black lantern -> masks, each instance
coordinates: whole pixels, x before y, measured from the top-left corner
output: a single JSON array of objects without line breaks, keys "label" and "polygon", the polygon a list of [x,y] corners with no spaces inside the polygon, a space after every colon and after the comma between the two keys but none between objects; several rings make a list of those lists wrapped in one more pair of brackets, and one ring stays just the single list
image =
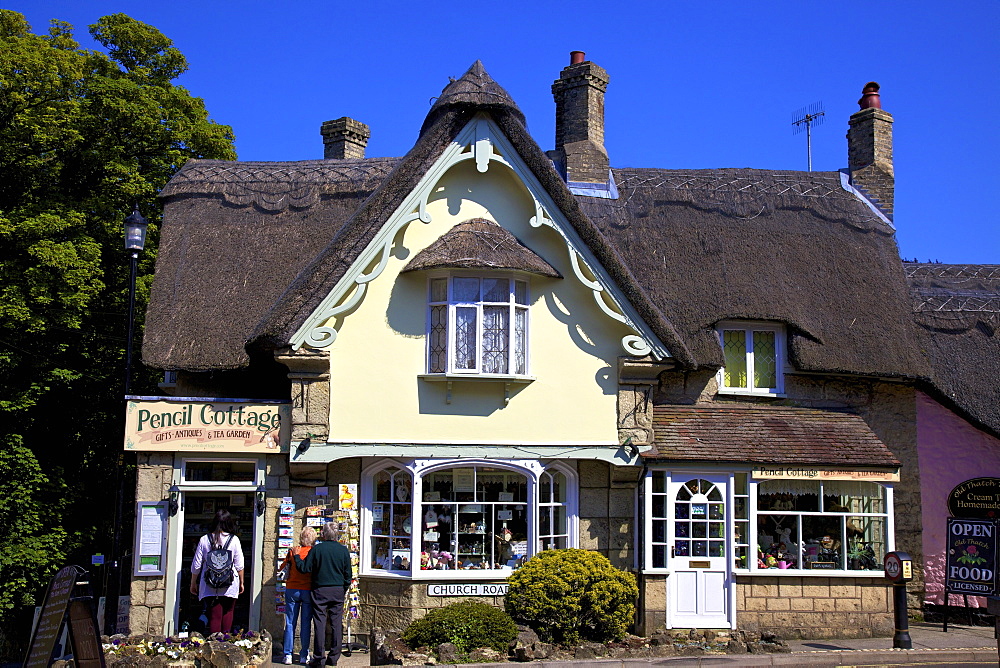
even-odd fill
[{"label": "black lantern", "polygon": [[136,252],[143,250],[145,243],[148,221],[140,214],[137,203],[131,214],[124,220],[125,240],[125,249]]}]

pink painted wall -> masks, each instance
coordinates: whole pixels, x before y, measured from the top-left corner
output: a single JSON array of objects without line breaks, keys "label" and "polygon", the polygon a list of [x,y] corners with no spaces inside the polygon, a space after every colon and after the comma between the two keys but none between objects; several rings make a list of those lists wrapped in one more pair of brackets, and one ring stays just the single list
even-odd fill
[{"label": "pink painted wall", "polygon": [[[944,584],[946,519],[948,515],[947,498],[953,487],[969,479],[981,477],[1000,477],[1000,439],[995,438],[976,428],[925,394],[917,392],[917,428],[918,450],[921,479],[924,567],[925,571],[925,603],[944,604]],[[985,598],[970,597],[969,602],[972,607],[985,607]],[[951,594],[951,604],[963,605],[962,596]],[[897,512],[906,512],[897,508]]]}]

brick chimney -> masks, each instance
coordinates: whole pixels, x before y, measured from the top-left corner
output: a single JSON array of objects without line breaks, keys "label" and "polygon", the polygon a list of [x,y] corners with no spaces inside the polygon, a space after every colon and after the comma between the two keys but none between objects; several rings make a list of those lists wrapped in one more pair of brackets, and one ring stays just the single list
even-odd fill
[{"label": "brick chimney", "polygon": [[847,134],[851,182],[856,187],[865,191],[882,212],[891,220],[893,216],[894,194],[894,176],[892,130],[893,116],[881,108],[878,83],[870,82],[865,85],[859,104],[860,109],[850,117],[850,126]]},{"label": "brick chimney", "polygon": [[604,99],[609,79],[607,72],[598,65],[584,60],[586,54],[575,50],[571,55],[571,64],[562,70],[559,78],[551,86],[556,105],[556,125],[555,150],[548,153],[570,182],[596,183],[607,184],[609,179],[609,160],[604,144]]},{"label": "brick chimney", "polygon": [[371,134],[369,126],[348,117],[343,117],[338,119],[324,122],[321,127],[324,144],[324,159],[364,159],[366,146]]}]

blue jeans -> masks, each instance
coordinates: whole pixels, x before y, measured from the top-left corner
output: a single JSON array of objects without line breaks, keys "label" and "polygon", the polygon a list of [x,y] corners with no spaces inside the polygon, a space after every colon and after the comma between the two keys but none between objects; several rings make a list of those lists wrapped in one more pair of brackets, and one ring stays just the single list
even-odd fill
[{"label": "blue jeans", "polygon": [[311,594],[310,590],[285,589],[285,627],[283,645],[285,655],[293,655],[294,645],[294,635],[296,620],[301,609],[300,630],[301,643],[300,658],[303,664],[308,657],[309,644],[311,633],[312,609]]}]

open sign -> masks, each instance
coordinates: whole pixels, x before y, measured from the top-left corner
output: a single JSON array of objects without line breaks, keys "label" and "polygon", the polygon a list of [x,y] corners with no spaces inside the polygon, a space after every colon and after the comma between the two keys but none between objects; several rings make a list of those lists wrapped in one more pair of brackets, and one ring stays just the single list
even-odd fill
[{"label": "open sign", "polygon": [[993,520],[947,518],[946,592],[988,596],[993,595],[997,592],[996,558],[997,554],[997,523]]}]

